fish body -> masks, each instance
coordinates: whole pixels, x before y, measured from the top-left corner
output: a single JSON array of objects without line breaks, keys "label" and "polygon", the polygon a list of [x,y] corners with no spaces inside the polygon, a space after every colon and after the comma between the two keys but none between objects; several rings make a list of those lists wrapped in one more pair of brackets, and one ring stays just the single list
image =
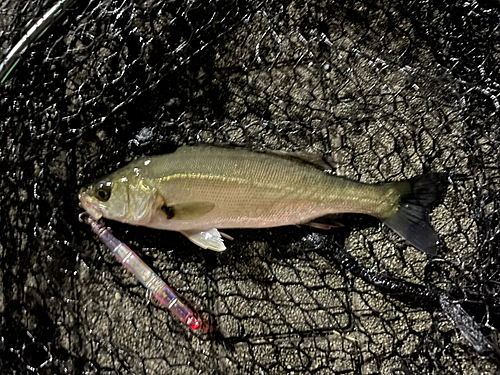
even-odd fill
[{"label": "fish body", "polygon": [[[285,154],[254,152],[244,149],[207,146],[184,146],[169,154],[138,159],[107,177],[81,190],[80,199],[82,206],[95,218],[104,217],[131,224],[182,232],[200,246],[217,250],[225,249],[216,228],[262,228],[307,223],[325,215],[351,212],[371,215],[381,219],[400,234],[402,229],[391,226],[391,220],[398,217],[406,197],[411,196],[416,181],[376,184],[365,184],[326,173],[315,165],[301,158]],[[432,238],[421,243],[417,241],[414,245],[424,251],[432,253],[437,243],[437,236],[426,220],[426,208],[438,198],[434,192],[430,203],[428,197],[419,211],[420,223]],[[431,176],[419,183],[427,187],[436,182],[436,176]],[[423,195],[431,193],[427,189]]]}]

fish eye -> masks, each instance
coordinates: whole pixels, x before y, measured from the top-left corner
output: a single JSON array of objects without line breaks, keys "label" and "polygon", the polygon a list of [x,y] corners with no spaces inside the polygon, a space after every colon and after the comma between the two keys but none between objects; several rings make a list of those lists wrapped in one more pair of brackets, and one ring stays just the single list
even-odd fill
[{"label": "fish eye", "polygon": [[100,183],[99,188],[96,190],[95,195],[97,199],[103,202],[105,202],[109,200],[111,193],[111,187],[109,183]]}]

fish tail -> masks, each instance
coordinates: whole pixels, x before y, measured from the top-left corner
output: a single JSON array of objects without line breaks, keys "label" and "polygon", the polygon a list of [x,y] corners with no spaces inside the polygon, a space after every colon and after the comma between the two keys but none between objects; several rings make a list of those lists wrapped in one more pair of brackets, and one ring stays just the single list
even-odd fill
[{"label": "fish tail", "polygon": [[392,183],[394,188],[396,188],[401,194],[400,204],[397,212],[391,216],[386,218],[382,218],[382,222],[401,236],[409,243],[421,251],[428,254],[436,255],[439,242],[438,235],[431,225],[428,215],[428,211],[438,203],[443,198],[447,188],[446,175],[442,173],[431,173],[423,175],[404,181]]}]

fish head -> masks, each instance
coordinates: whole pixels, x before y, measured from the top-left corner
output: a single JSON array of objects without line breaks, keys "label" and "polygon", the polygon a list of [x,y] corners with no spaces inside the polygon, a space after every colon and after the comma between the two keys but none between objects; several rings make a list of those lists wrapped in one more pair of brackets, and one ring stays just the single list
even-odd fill
[{"label": "fish head", "polygon": [[151,218],[152,214],[156,211],[157,201],[157,190],[149,185],[142,179],[135,175],[128,175],[125,173],[117,173],[107,178],[101,179],[81,189],[79,195],[80,204],[90,216],[97,220],[102,217],[126,223],[138,225],[145,225]]},{"label": "fish head", "polygon": [[91,217],[97,220],[102,217],[120,221],[126,221],[128,216],[128,179],[125,177],[121,178],[105,178],[97,181],[81,189],[79,193],[79,200],[81,205]]}]

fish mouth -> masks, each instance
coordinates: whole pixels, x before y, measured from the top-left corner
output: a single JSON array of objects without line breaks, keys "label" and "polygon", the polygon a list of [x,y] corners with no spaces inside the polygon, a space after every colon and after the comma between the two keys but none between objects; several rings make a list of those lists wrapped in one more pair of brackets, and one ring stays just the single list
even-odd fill
[{"label": "fish mouth", "polygon": [[88,194],[84,191],[83,191],[79,193],[79,198],[80,204],[91,217],[96,220],[99,220],[103,215],[102,211],[97,204],[91,202],[91,200]]}]

